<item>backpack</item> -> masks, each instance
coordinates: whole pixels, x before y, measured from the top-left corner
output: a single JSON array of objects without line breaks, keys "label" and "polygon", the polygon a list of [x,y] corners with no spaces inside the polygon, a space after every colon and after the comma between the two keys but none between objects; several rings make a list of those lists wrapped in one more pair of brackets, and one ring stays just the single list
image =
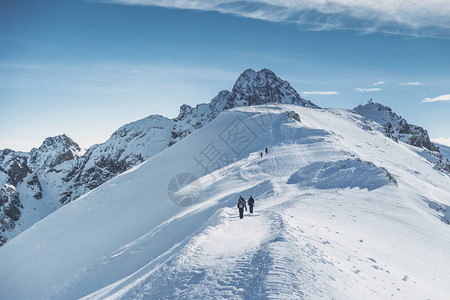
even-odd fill
[{"label": "backpack", "polygon": [[238,208],[244,208],[244,206],[243,201],[240,200],[238,204]]}]

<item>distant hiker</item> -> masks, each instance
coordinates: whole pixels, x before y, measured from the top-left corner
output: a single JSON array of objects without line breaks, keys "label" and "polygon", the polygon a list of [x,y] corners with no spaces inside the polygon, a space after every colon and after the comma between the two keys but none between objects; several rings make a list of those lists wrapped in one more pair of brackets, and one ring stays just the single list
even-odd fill
[{"label": "distant hiker", "polygon": [[265,150],[266,156],[268,153],[268,148],[266,146]]},{"label": "distant hiker", "polygon": [[249,209],[250,213],[253,214],[253,210],[254,204],[255,202],[253,197],[252,196],[251,194],[250,197],[248,201]]},{"label": "distant hiker", "polygon": [[260,152],[260,156],[262,160],[263,154],[263,152]]},{"label": "distant hiker", "polygon": [[241,195],[238,200],[237,206],[239,210],[239,213],[240,219],[243,219],[244,215],[244,207],[247,212],[247,207],[246,203],[245,198],[244,199]]}]

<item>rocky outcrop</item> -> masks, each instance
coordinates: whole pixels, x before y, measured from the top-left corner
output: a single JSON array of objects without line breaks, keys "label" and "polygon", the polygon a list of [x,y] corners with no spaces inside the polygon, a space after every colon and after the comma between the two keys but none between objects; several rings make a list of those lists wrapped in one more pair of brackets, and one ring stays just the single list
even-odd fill
[{"label": "rocky outcrop", "polygon": [[271,70],[263,69],[258,72],[248,69],[241,74],[234,85],[228,103],[229,103],[228,108],[244,105],[258,105],[270,103],[276,103],[295,104],[306,107],[320,108],[308,100],[301,98],[297,92],[292,88],[288,82],[281,79],[274,74]]},{"label": "rocky outcrop", "polygon": [[15,227],[15,222],[18,221],[21,216],[21,210],[23,207],[20,201],[19,195],[14,186],[7,184],[3,184],[0,189],[0,246],[4,244],[8,240],[6,232],[12,231]]},{"label": "rocky outcrop", "polygon": [[[17,228],[16,223],[23,218],[27,218],[27,223],[33,223],[39,220],[36,215],[30,216],[23,212],[25,202],[30,203],[34,201],[41,201],[44,196],[42,184],[53,192],[58,195],[61,193],[60,188],[55,182],[60,182],[62,178],[58,175],[53,177],[51,182],[47,180],[55,169],[60,167],[65,162],[70,163],[81,156],[82,150],[78,145],[65,135],[58,136],[47,138],[39,148],[32,149],[30,153],[18,152],[8,149],[0,150],[0,244],[4,243],[8,240],[16,235],[26,228],[21,227]],[[38,209],[39,205],[32,206],[27,211]],[[56,208],[60,206],[53,206]]]},{"label": "rocky outcrop", "polygon": [[30,153],[30,157],[29,161],[34,170],[37,171],[52,168],[66,161],[72,160],[82,156],[83,152],[79,145],[67,136],[64,134],[58,136],[46,138],[43,143],[39,148],[33,148]]},{"label": "rocky outcrop", "polygon": [[422,147],[432,151],[439,151],[439,148],[431,142],[427,131],[419,126],[409,124],[405,119],[393,112],[391,108],[378,103],[369,102],[365,105],[360,105],[353,110],[383,126],[379,129],[387,136],[396,141],[401,141],[417,147]]}]

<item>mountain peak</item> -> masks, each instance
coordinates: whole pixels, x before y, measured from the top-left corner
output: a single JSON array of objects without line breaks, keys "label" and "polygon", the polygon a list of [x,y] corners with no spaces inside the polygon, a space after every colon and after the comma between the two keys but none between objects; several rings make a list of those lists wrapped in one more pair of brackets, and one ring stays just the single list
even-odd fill
[{"label": "mountain peak", "polygon": [[42,144],[39,148],[33,148],[30,153],[30,163],[34,169],[40,169],[48,167],[52,168],[61,163],[65,161],[74,159],[80,157],[83,153],[81,147],[69,137],[65,133],[60,135],[46,138]]},{"label": "mountain peak", "polygon": [[274,76],[275,76],[275,73],[269,69],[265,68],[262,69],[256,73],[261,74],[267,75]]},{"label": "mountain peak", "polygon": [[439,152],[439,148],[432,143],[426,130],[419,126],[408,123],[405,119],[393,112],[391,108],[379,103],[375,103],[370,100],[367,104],[359,106],[353,109],[361,115],[374,121],[381,125],[380,131],[390,138],[396,141],[401,141],[417,147],[423,147],[431,151],[435,151]]},{"label": "mountain peak", "polygon": [[39,148],[43,148],[44,147],[62,145],[68,147],[78,147],[79,149],[79,145],[76,143],[69,137],[65,134],[61,134],[53,137],[47,137]]},{"label": "mountain peak", "polygon": [[235,83],[232,90],[232,99],[236,106],[259,105],[261,104],[276,103],[295,104],[307,107],[316,108],[319,107],[307,100],[300,97],[296,90],[286,81],[276,76],[274,72],[266,68],[265,68],[257,72],[251,69],[245,70],[239,77]]}]

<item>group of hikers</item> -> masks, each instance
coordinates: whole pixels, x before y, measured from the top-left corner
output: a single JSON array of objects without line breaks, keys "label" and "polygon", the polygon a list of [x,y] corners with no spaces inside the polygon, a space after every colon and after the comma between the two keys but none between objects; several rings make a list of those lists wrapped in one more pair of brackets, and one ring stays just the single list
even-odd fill
[{"label": "group of hikers", "polygon": [[243,219],[244,215],[244,207],[246,212],[247,210],[247,203],[248,203],[250,213],[253,214],[253,208],[255,204],[254,198],[253,198],[251,194],[247,202],[246,203],[246,199],[240,195],[237,205],[239,211],[239,215],[240,219]]},{"label": "group of hikers", "polygon": [[[266,146],[265,151],[266,156],[268,153],[268,149]],[[260,152],[260,156],[262,159],[263,155],[263,152]]]},{"label": "group of hikers", "polygon": [[[255,201],[252,195],[251,194],[247,202],[246,199],[240,195],[238,200],[237,207],[239,211],[239,215],[240,219],[243,219],[244,215],[244,208],[246,212],[247,210],[247,204],[248,202],[249,210],[250,214],[253,214],[253,208],[255,204]],[[264,151],[267,156],[268,153],[268,147],[265,147]],[[260,156],[262,159],[263,155],[263,152],[260,152]]]}]

